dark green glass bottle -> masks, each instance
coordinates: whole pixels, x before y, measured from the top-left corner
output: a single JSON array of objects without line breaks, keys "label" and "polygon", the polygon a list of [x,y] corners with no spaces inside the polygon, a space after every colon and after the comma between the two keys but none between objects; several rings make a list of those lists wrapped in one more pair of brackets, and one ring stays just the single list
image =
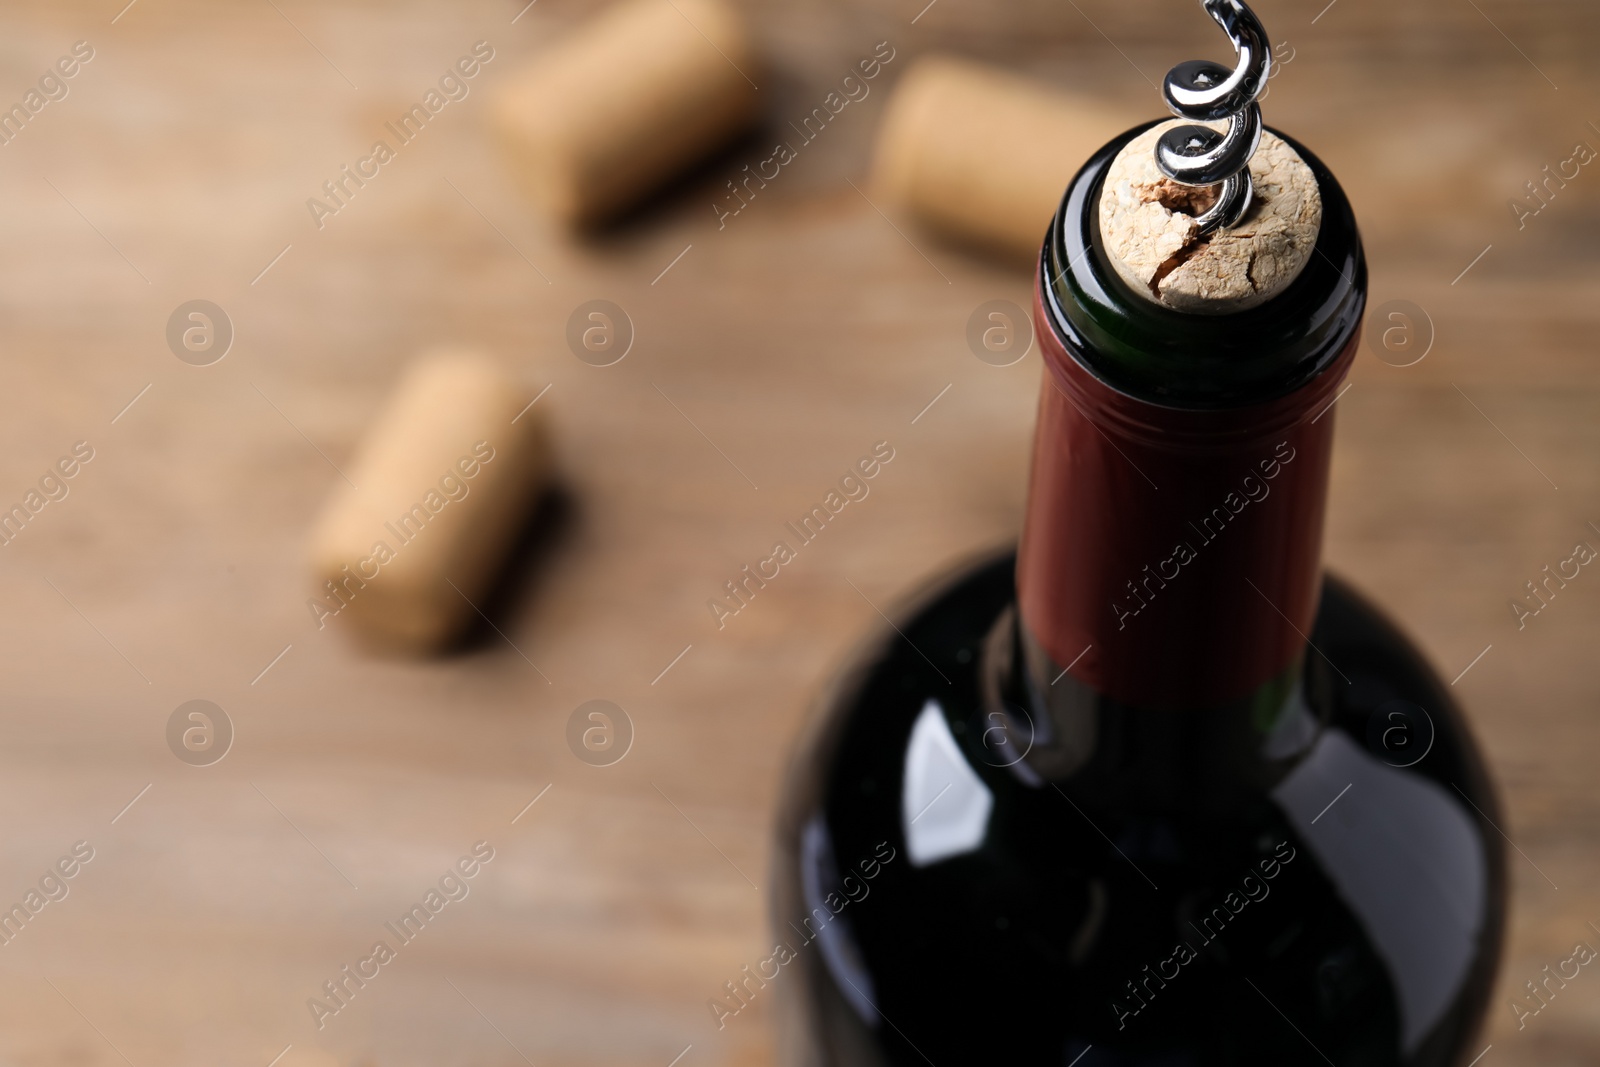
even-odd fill
[{"label": "dark green glass bottle", "polygon": [[1491,789],[1460,712],[1422,658],[1368,603],[1320,570],[1320,542],[1336,392],[1356,351],[1367,273],[1352,210],[1331,174],[1298,144],[1320,187],[1324,213],[1314,256],[1289,288],[1252,310],[1211,318],[1170,311],[1131,291],[1107,262],[1094,210],[1107,166],[1136,130],[1100,150],[1072,182],[1047,238],[1039,272],[1038,335],[1046,364],[1026,525],[1019,550],[972,564],[903,610],[834,687],[792,772],[781,811],[774,886],[784,1060],[791,1065],[1158,1067],[1312,1064],[1437,1067],[1467,1062],[1495,968],[1503,926],[1506,871]]}]

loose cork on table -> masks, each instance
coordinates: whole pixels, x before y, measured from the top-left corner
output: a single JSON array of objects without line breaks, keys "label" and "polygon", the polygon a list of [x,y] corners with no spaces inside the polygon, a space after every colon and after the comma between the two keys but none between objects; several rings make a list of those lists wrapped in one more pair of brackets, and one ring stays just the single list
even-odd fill
[{"label": "loose cork on table", "polygon": [[1254,189],[1253,201],[1238,224],[1202,237],[1195,219],[1215,201],[1213,188],[1183,186],[1159,172],[1154,153],[1157,140],[1167,130],[1186,123],[1176,119],[1151,128],[1129,142],[1110,165],[1103,184],[1099,214],[1101,233],[1109,259],[1124,281],[1137,293],[1171,309],[1200,314],[1225,314],[1255,307],[1285,289],[1309,262],[1320,228],[1323,201],[1310,168],[1284,140],[1265,130],[1249,166]]},{"label": "loose cork on table", "polygon": [[528,197],[551,220],[573,226],[596,224],[629,208],[656,187],[729,139],[755,117],[758,105],[754,51],[738,13],[721,0],[621,0],[534,60],[496,95],[493,122],[502,147]]},{"label": "loose cork on table", "polygon": [[928,225],[952,235],[1012,253],[1021,260],[1037,256],[1045,230],[1072,175],[1095,150],[1131,124],[1134,118],[1103,100],[1061,92],[1001,70],[942,56],[930,56],[917,61],[896,87],[877,137],[874,183],[887,197]]},{"label": "loose cork on table", "polygon": [[379,650],[417,654],[439,650],[459,634],[499,569],[549,470],[549,449],[544,425],[526,390],[484,354],[452,349],[427,355],[409,366],[385,410],[367,432],[355,461],[325,508],[312,537],[310,556],[319,594],[307,603],[319,627],[344,623],[360,644]]}]

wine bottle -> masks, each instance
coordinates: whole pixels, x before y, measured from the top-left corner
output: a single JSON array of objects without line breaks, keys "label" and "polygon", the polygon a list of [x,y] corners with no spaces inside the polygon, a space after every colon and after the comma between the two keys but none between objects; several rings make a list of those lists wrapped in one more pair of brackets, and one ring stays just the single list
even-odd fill
[{"label": "wine bottle", "polygon": [[1268,300],[1226,315],[1175,311],[1132,287],[1114,265],[1098,212],[1108,171],[1142,128],[1109,143],[1073,178],[1046,238],[1037,279],[1036,327],[1045,368],[1021,547],[971,564],[907,607],[834,686],[796,761],[781,804],[773,889],[782,1060],[794,1067],[875,1065],[1117,1067],[1260,1065],[1455,1065],[1471,1058],[1504,933],[1505,863],[1492,790],[1461,713],[1421,656],[1366,600],[1321,570],[1319,551],[1336,399],[1358,343],[1367,272],[1353,211],[1333,176],[1307,149],[1278,133],[1313,175],[1322,213],[1302,269]]}]

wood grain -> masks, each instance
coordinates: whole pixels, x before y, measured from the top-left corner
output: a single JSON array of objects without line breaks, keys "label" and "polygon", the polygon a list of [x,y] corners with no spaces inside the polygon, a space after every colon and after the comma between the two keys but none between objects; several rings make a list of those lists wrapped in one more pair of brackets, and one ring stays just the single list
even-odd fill
[{"label": "wood grain", "polygon": [[[18,500],[77,440],[96,456],[1,553],[0,704],[0,902],[19,898],[78,839],[96,856],[0,954],[0,1053],[18,1065],[255,1065],[320,1047],[345,1062],[379,1064],[669,1064],[762,1064],[772,1059],[763,1001],[717,1032],[704,1002],[766,947],[764,901],[770,812],[794,737],[823,678],[905,593],[945,567],[1015,536],[1023,504],[1038,357],[1001,370],[974,359],[964,340],[967,316],[986,299],[1028,302],[1029,268],[975,255],[884,217],[857,192],[888,83],[846,113],[724,230],[710,207],[722,184],[882,39],[903,57],[952,48],[1156,114],[1152,84],[1172,63],[1225,50],[1191,3],[1015,4],[885,3],[749,5],[771,72],[762,82],[767,127],[622,222],[581,243],[543,229],[486,143],[484,92],[590,8],[571,0],[511,3],[270,3],[10,4],[0,38],[1,99],[20,96],[74,40],[91,40],[97,56],[0,156],[0,501]],[[1598,15],[1592,4],[1342,0],[1323,13],[1281,0],[1261,5],[1270,31],[1296,48],[1265,102],[1268,120],[1314,148],[1345,182],[1368,240],[1374,305],[1404,298],[1426,309],[1438,336],[1422,363],[1397,369],[1364,352],[1340,408],[1327,558],[1404,622],[1441,670],[1456,686],[1493,761],[1514,842],[1515,913],[1484,1064],[1582,1065],[1600,1056],[1600,978],[1586,972],[1519,1033],[1507,999],[1600,923],[1599,578],[1586,572],[1519,633],[1506,601],[1600,522],[1600,371],[1594,363],[1600,176],[1585,169],[1519,230],[1507,201],[1596,132]],[[515,361],[553,420],[566,502],[553,504],[474,645],[438,662],[371,660],[308,615],[303,537],[404,360],[427,343],[481,344]],[[898,453],[863,500],[719,632],[704,603],[878,439]],[[304,204],[478,39],[497,49],[470,98],[448,109],[319,231]],[[479,839],[497,853],[457,901],[318,1032],[305,1004]],[[209,368],[179,362],[163,339],[168,314],[194,297],[220,303],[238,330],[231,353]],[[597,369],[566,350],[567,315],[593,297],[626,307],[639,337],[623,362]],[[631,752],[613,767],[585,766],[566,747],[567,716],[591,698],[622,705],[636,729]],[[185,766],[164,740],[168,716],[192,698],[224,707],[237,738],[214,767]]]}]

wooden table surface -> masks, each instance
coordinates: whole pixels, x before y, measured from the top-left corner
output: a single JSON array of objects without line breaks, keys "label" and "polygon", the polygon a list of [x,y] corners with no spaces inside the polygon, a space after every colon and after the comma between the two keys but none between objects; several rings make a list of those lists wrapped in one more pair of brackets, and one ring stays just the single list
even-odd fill
[{"label": "wooden table surface", "polygon": [[[896,600],[957,561],[1014,537],[1023,505],[1039,358],[995,369],[966,349],[966,318],[984,300],[1028,301],[1029,266],[986,257],[882,216],[859,194],[888,78],[721,232],[709,207],[718,187],[766,143],[755,135],[607,232],[577,242],[540,226],[486,141],[485,92],[597,4],[487,0],[402,4],[154,0],[8,4],[0,20],[0,98],[18,98],[74,41],[89,40],[96,57],[0,156],[0,495],[8,507],[79,440],[95,457],[0,555],[0,904],[21,898],[80,839],[95,856],[0,953],[0,1058],[19,1065],[236,1065],[315,1063],[315,1051],[375,1066],[669,1064],[764,1064],[773,1059],[767,999],[717,1031],[705,1001],[764,949],[769,825],[791,746],[819,684]],[[1269,121],[1306,141],[1342,176],[1368,240],[1374,304],[1404,298],[1426,309],[1438,336],[1423,362],[1398,369],[1364,351],[1340,405],[1327,559],[1403,622],[1456,686],[1503,788],[1515,893],[1508,951],[1484,1038],[1485,1066],[1594,1064],[1600,1057],[1600,975],[1586,970],[1519,1032],[1508,999],[1600,924],[1600,576],[1585,572],[1519,633],[1507,600],[1600,525],[1599,170],[1586,166],[1519,230],[1508,201],[1581,142],[1600,147],[1600,14],[1583,2],[1261,2],[1269,32],[1295,49],[1265,104]],[[426,343],[487,345],[520,369],[555,426],[564,495],[507,579],[480,640],[433,663],[372,660],[310,620],[302,546],[309,523],[403,362]],[[759,78],[769,127],[808,110],[879,39],[896,44],[889,80],[927,50],[961,50],[1155,115],[1154,81],[1175,61],[1225,53],[1215,27],[1179,0],[987,6],[952,0],[835,4],[760,2],[749,10],[769,62]],[[704,602],[880,439],[897,450],[870,493],[719,632]],[[475,87],[319,232],[304,203],[478,39],[497,51]],[[319,1031],[306,1004],[480,839],[495,851],[470,888]],[[622,304],[638,329],[633,352],[608,369],[578,362],[562,340],[568,314],[597,296]],[[202,369],[173,358],[163,334],[173,308],[198,297],[223,306],[238,334],[226,359]],[[227,758],[207,768],[180,763],[164,740],[169,715],[192,698],[221,705],[237,733]],[[596,769],[567,749],[567,716],[586,699],[616,701],[636,729],[625,760]]]}]

